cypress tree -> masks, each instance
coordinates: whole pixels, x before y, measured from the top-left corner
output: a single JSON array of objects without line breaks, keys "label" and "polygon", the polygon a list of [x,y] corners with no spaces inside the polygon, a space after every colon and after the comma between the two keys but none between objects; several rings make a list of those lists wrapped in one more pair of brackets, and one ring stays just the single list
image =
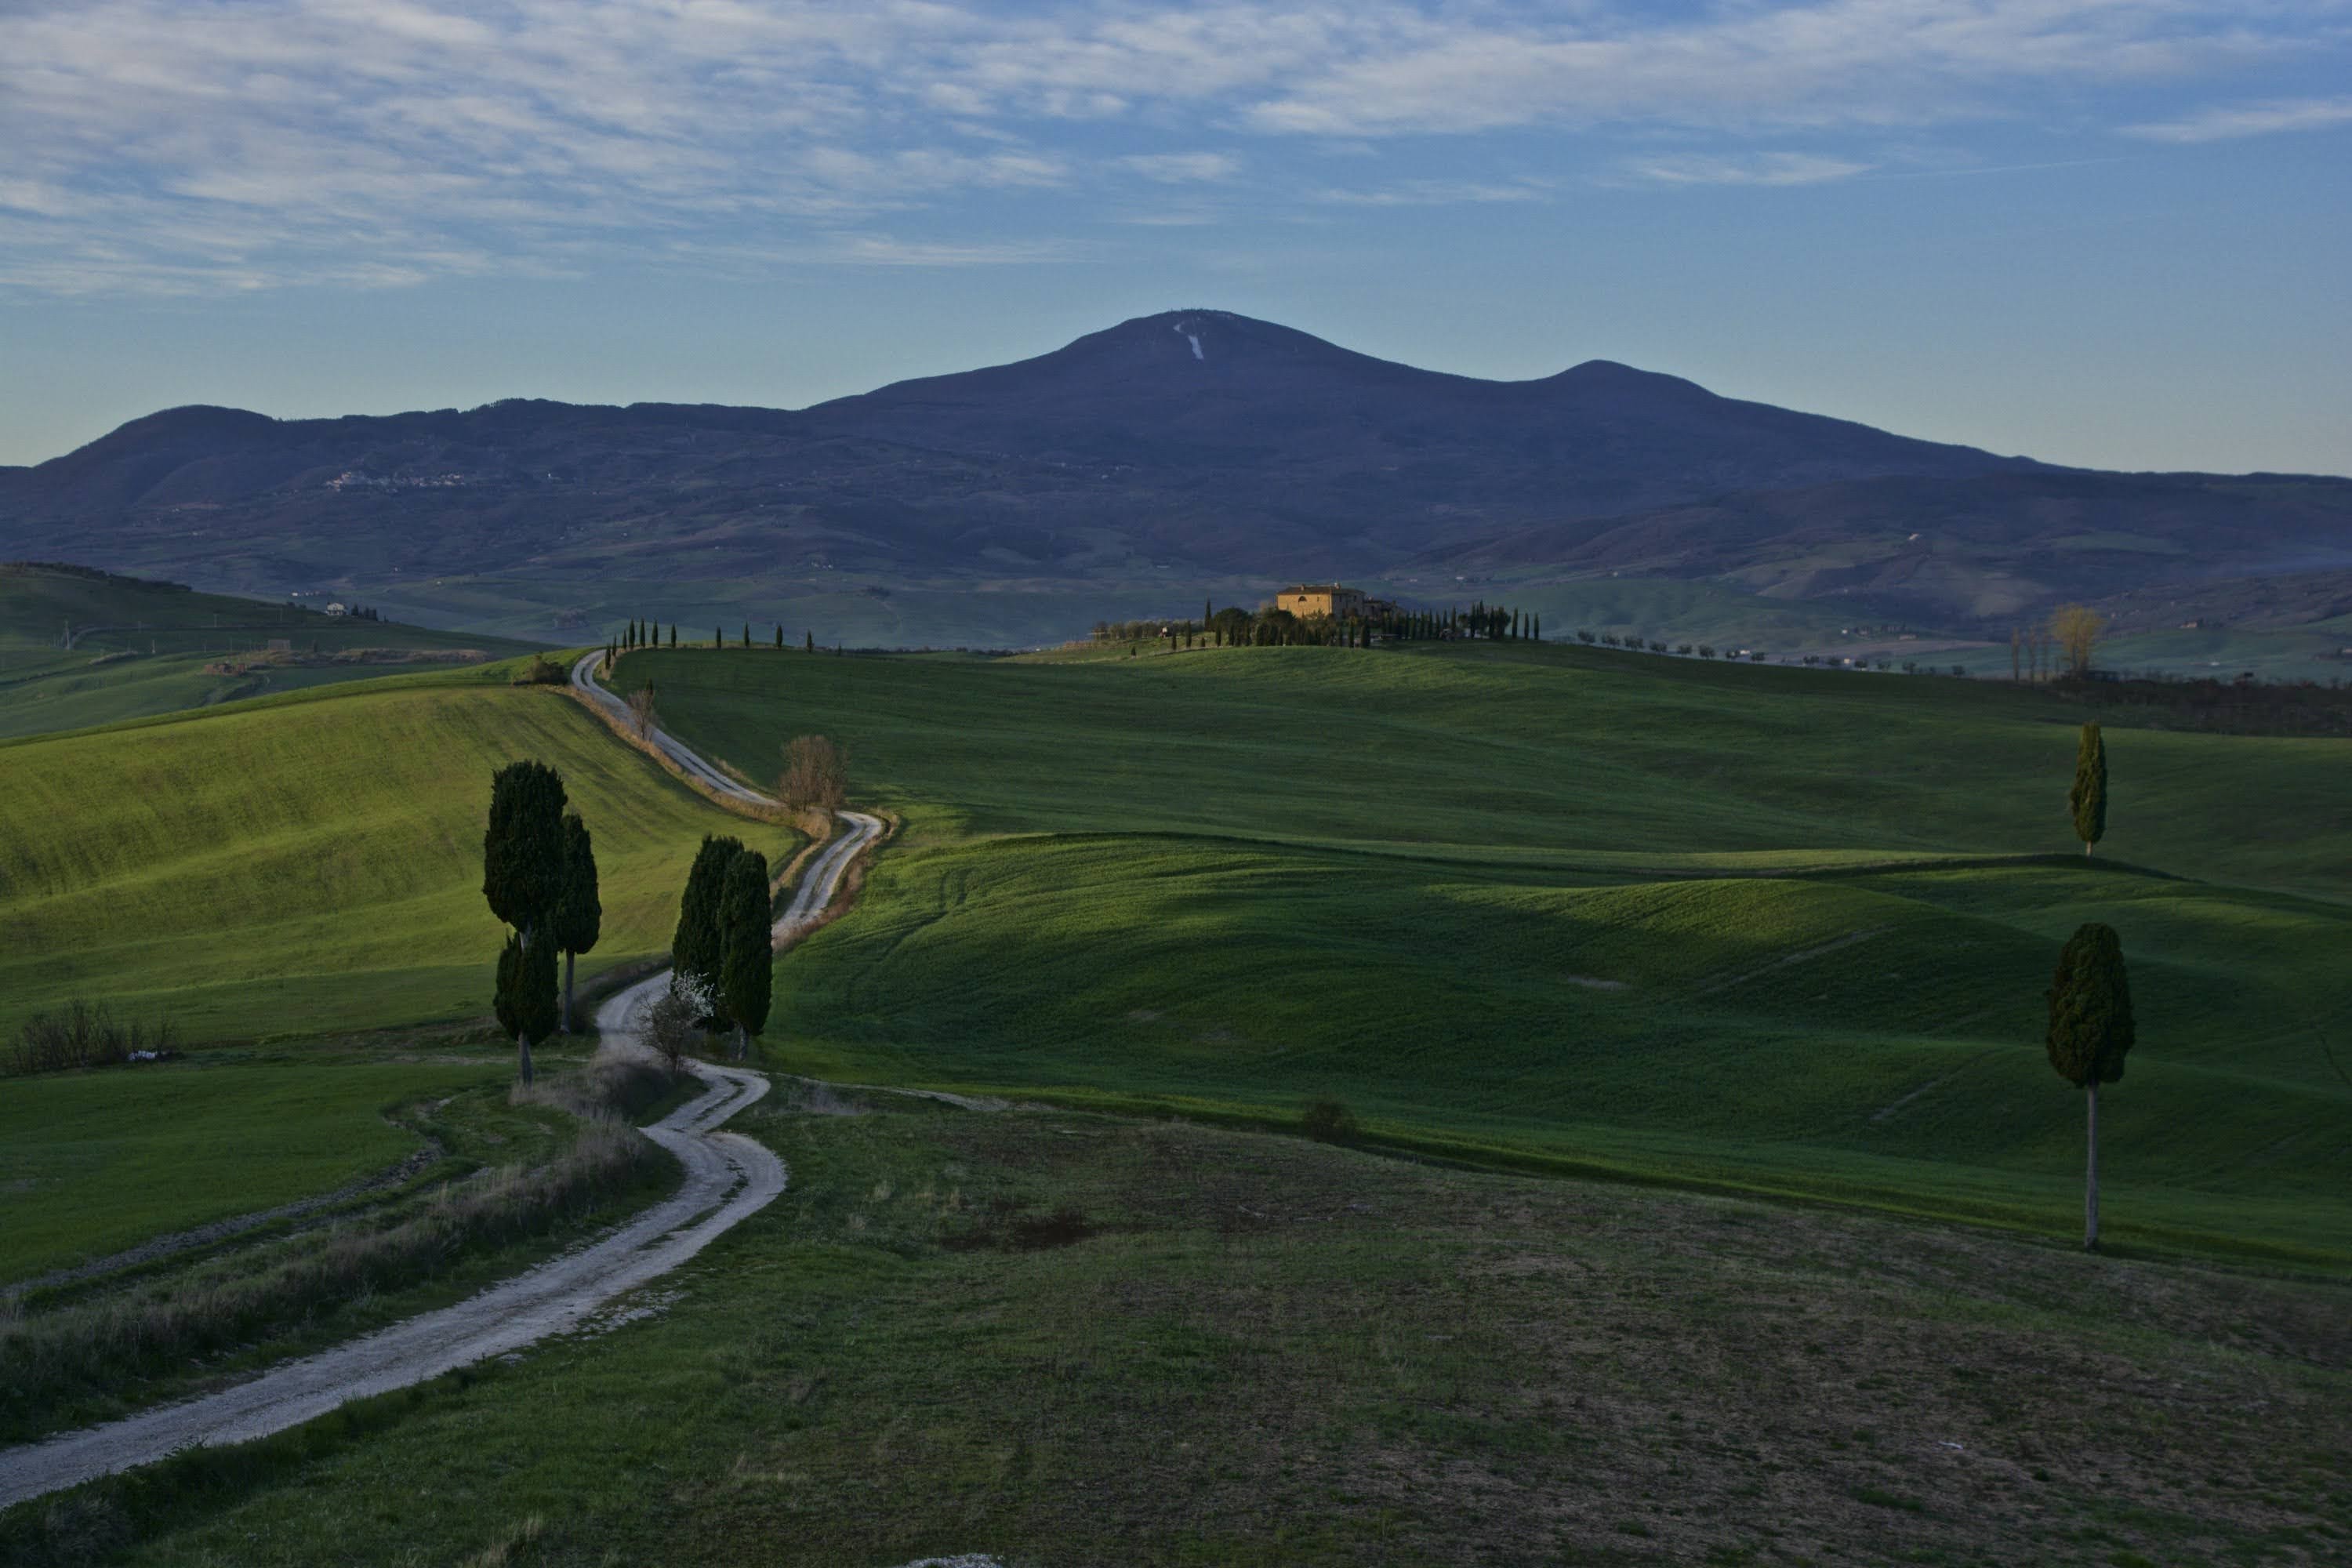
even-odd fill
[{"label": "cypress tree", "polygon": [[783,647],[783,638],[780,622],[775,626],[773,640],[774,647],[778,650],[782,650]]},{"label": "cypress tree", "polygon": [[714,626],[713,648],[723,648],[723,628]]},{"label": "cypress tree", "polygon": [[744,846],[735,837],[705,836],[689,872],[671,950],[676,974],[700,986],[716,1009],[724,956],[720,909],[727,870],[736,857],[744,852]]},{"label": "cypress tree", "polygon": [[813,630],[809,630],[804,633],[804,651],[814,654],[814,647]]},{"label": "cypress tree", "polygon": [[[518,957],[511,966],[502,962],[499,972],[501,1021],[520,1020],[510,1031],[518,1042],[520,1076],[526,1085],[533,1079],[530,1041],[550,1032],[555,1014],[554,942],[548,926],[564,887],[564,792],[560,774],[541,763],[522,760],[497,771],[484,842],[484,894],[493,913],[514,929]],[[546,993],[543,999],[533,991],[543,974]],[[526,988],[521,994],[509,994],[509,980]]]},{"label": "cypress tree", "polygon": [[592,838],[581,815],[575,811],[564,816],[564,875],[562,890],[554,912],[552,935],[564,954],[561,1028],[565,1034],[572,1032],[575,955],[593,950],[601,935],[601,902]]},{"label": "cypress tree", "polygon": [[678,645],[678,640],[677,625],[672,623],[669,629],[669,647],[675,649]]},{"label": "cypress tree", "polygon": [[2050,1062],[2062,1078],[2086,1091],[2087,1150],[2084,1247],[2090,1251],[2098,1247],[2097,1089],[2099,1083],[2118,1081],[2123,1075],[2126,1056],[2135,1042],[2136,1029],[2126,966],[2116,931],[2102,922],[2082,924],[2063,949],[2048,995],[2049,1014],[2045,1043]]},{"label": "cypress tree", "polygon": [[2075,771],[2068,799],[2070,816],[2087,858],[2095,843],[2103,837],[2105,825],[2107,773],[2101,727],[2095,721],[2081,726]]},{"label": "cypress tree", "polygon": [[743,624],[741,634],[741,646],[747,648],[751,646],[748,621]]},{"label": "cypress tree", "polygon": [[767,862],[760,853],[745,848],[730,862],[720,894],[721,956],[719,994],[720,1011],[737,1028],[736,1058],[748,1057],[749,1038],[761,1032],[770,1012],[772,983],[772,938]]}]

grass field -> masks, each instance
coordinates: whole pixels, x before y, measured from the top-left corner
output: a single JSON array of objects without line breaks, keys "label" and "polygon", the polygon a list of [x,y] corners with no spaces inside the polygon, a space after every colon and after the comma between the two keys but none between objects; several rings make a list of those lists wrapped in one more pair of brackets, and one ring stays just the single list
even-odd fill
[{"label": "grass field", "polygon": [[[290,605],[189,592],[158,584],[20,567],[0,567],[0,738],[90,727],[148,715],[382,675],[383,665],[358,660],[357,649],[421,656],[466,653],[499,659],[528,652],[534,644],[400,624],[331,617]],[[280,662],[240,668],[274,638],[291,642],[294,651]]]},{"label": "grass field", "polygon": [[2127,1080],[2104,1099],[2109,1234],[2124,1247],[2239,1254],[2305,1268],[2352,1265],[2352,976],[2336,959],[2352,937],[2352,821],[2340,813],[2343,743],[2109,730],[2115,805],[2099,861],[2071,853],[2063,805],[2074,734],[2046,698],[1960,681],[1887,681],[1537,647],[1357,652],[1271,649],[1071,663],[656,652],[625,659],[620,684],[651,680],[672,728],[756,776],[790,733],[821,731],[850,745],[858,800],[902,812],[908,826],[870,877],[860,912],[812,938],[781,971],[773,1061],[853,1081],[941,1085],[1246,1121],[1287,1121],[1308,1098],[1338,1095],[1391,1144],[1488,1162],[1725,1185],[2064,1232],[2078,1225],[2082,1102],[2042,1060],[2041,997],[2058,943],[2084,919],[2116,923],[2133,963],[2142,1032]]},{"label": "grass field", "polygon": [[745,1124],[789,1162],[793,1186],[655,1292],[645,1319],[353,1408],[260,1446],[191,1456],[0,1521],[0,1550],[30,1565],[93,1556],[173,1568],[352,1563],[893,1564],[969,1551],[1026,1565],[1913,1563],[1948,1564],[2317,1563],[2341,1556],[2352,1519],[2339,1461],[2352,1433],[2352,1353],[2339,1289],[2084,1258],[2056,1246],[1740,1201],[1418,1167],[1282,1137],[1062,1113],[796,1115],[782,1104]]},{"label": "grass field", "polygon": [[0,1234],[0,1286],[116,1252],[149,1237],[278,1206],[383,1171],[421,1146],[421,1136],[385,1119],[399,1105],[504,1079],[504,1065],[454,1066],[409,1063],[226,1063],[199,1058],[124,1072],[53,1075],[11,1082],[0,1096],[0,1191],[7,1192],[7,1226]]},{"label": "grass field", "polygon": [[0,1027],[77,996],[109,1002],[119,1016],[169,1016],[187,1041],[299,1037],[347,1028],[483,1016],[502,931],[480,895],[480,846],[491,774],[507,761],[534,756],[557,768],[595,838],[604,911],[602,942],[580,962],[584,976],[667,950],[687,868],[705,832],[738,833],[774,855],[787,854],[796,836],[724,813],[622,744],[558,689],[511,689],[495,666],[461,675],[414,677],[66,735],[0,743],[13,807],[0,822]]}]

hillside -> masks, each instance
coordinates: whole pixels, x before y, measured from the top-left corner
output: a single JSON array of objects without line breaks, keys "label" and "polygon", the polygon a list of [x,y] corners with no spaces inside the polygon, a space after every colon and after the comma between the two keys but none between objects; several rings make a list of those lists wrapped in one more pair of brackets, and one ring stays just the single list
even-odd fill
[{"label": "hillside", "polygon": [[528,652],[533,644],[380,620],[329,616],[323,600],[269,602],[194,592],[182,585],[118,575],[68,564],[0,563],[0,738],[92,726],[147,715],[383,675],[404,666],[465,666]]},{"label": "hillside", "polygon": [[[698,625],[723,614],[855,643],[996,645],[1055,639],[1103,615],[1162,613],[1205,592],[1253,601],[1278,578],[1329,574],[1390,579],[1410,595],[1442,599],[1457,577],[1499,571],[1705,579],[1753,594],[1868,601],[1962,627],[2065,597],[2096,597],[2145,583],[2150,563],[2237,577],[2344,563],[2352,481],[2084,474],[1716,395],[1684,379],[1594,360],[1530,382],[1494,383],[1383,362],[1269,322],[1204,310],[1138,318],[1018,363],[910,381],[799,411],[667,405],[593,407],[512,400],[471,410],[288,421],[205,406],[158,412],[41,466],[0,474],[0,552],[74,556],[260,594],[332,587],[421,618],[577,640],[641,614]],[[1924,530],[1948,559],[1922,571],[1889,542]]]},{"label": "hillside", "polygon": [[667,950],[686,868],[705,832],[764,833],[772,853],[793,838],[719,810],[626,747],[557,689],[510,688],[497,669],[481,676],[412,676],[66,735],[0,743],[13,808],[0,819],[0,925],[11,937],[0,957],[0,1030],[79,996],[146,1021],[168,1016],[184,1040],[246,1039],[486,1016],[502,930],[480,895],[481,833],[492,773],[508,761],[533,756],[556,766],[594,837],[602,885],[603,940],[580,963],[583,975]]},{"label": "hillside", "polygon": [[1391,1143],[1461,1158],[1817,1196],[2064,1234],[2078,1200],[2081,1105],[2041,1059],[2041,995],[2057,944],[2084,919],[2124,932],[2143,1025],[2128,1082],[2104,1103],[2115,1226],[2137,1247],[2352,1262],[2352,1152],[2338,1133],[2352,1089],[2337,1067],[2352,996],[2332,955],[2352,933],[2352,841],[2339,826],[2343,743],[2108,729],[2116,795],[2110,837],[2085,864],[2063,816],[2075,715],[2033,693],[1948,680],[1883,681],[1544,647],[1420,646],[1406,651],[1250,649],[1084,663],[856,658],[681,650],[629,656],[620,679],[656,686],[666,722],[698,745],[758,772],[793,732],[825,732],[850,746],[860,800],[902,812],[908,829],[878,862],[858,914],[821,932],[790,958],[770,1060],[787,1071],[1266,1122],[1335,1093]]}]

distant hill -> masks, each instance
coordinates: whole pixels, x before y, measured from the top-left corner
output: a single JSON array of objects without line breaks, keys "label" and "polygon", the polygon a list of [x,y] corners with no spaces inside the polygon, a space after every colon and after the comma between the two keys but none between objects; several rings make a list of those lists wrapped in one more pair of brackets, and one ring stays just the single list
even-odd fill
[{"label": "distant hill", "polygon": [[[1245,594],[1290,575],[1381,578],[1402,567],[1725,577],[1786,597],[1888,589],[1927,616],[1972,623],[1994,605],[2116,592],[2117,552],[2048,542],[2062,534],[2127,533],[2207,573],[2260,576],[2286,560],[2344,566],[2352,482],[2087,474],[1717,395],[1686,381],[1596,360],[1533,382],[1495,383],[1386,363],[1264,321],[1204,310],[1141,317],[1018,363],[911,381],[799,411],[668,405],[599,407],[511,401],[472,410],[287,422],[208,406],[150,415],[52,462],[0,474],[0,552],[64,556],[261,592],[333,584],[415,614],[534,631],[601,626],[636,612],[828,617],[903,641],[984,629],[924,593],[1050,599],[1066,630],[1078,605],[1186,598],[1203,582]],[[1969,545],[1966,570],[1909,570],[1887,542],[1916,531]],[[857,590],[917,591],[884,612]]]}]

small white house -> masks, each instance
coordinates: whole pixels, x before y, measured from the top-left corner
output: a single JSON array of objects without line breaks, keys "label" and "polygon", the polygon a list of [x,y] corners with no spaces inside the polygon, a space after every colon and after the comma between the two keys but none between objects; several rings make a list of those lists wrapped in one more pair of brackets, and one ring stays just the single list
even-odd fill
[{"label": "small white house", "polygon": [[333,602],[325,606],[324,614],[331,617],[340,617],[348,615],[347,605],[340,602]]}]

